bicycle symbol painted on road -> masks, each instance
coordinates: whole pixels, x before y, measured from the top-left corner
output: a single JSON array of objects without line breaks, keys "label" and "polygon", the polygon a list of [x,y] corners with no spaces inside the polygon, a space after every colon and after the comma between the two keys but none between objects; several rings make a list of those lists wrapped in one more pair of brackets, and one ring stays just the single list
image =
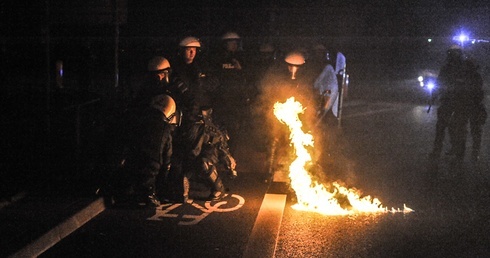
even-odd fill
[{"label": "bicycle symbol painted on road", "polygon": [[[214,212],[230,212],[235,211],[241,208],[245,204],[245,200],[241,195],[232,194],[229,199],[233,198],[238,200],[237,204],[230,207],[225,206],[232,200],[224,200],[214,203],[213,205],[211,201],[206,201],[203,207],[197,203],[190,204],[199,211],[202,213],[198,215],[184,214],[182,215],[175,210],[182,206],[182,203],[171,203],[162,205],[156,208],[156,214],[146,220],[160,221],[166,218],[178,218],[180,214],[182,219],[178,223],[178,225],[196,225],[210,214]],[[227,195],[225,198],[229,196]],[[236,202],[234,201],[230,203]]]}]

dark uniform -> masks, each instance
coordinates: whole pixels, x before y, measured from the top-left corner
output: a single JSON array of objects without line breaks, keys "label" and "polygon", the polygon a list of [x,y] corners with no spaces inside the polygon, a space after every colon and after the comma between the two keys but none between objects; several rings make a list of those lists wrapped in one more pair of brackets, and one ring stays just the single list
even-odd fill
[{"label": "dark uniform", "polygon": [[[261,87],[263,97],[261,100],[262,106],[263,117],[268,118],[263,122],[268,124],[263,129],[270,135],[266,135],[266,140],[270,146],[269,175],[272,176],[277,166],[279,167],[286,166],[288,158],[294,153],[289,152],[293,149],[287,147],[290,143],[289,134],[289,130],[274,117],[273,110],[275,102],[283,102],[293,96],[298,101],[306,108],[301,117],[302,121],[307,121],[302,125],[306,126],[314,124],[312,118],[314,120],[316,103],[313,88],[308,82],[304,68],[305,59],[303,54],[298,52],[292,52],[287,54],[282,63],[280,69],[266,76]],[[310,128],[305,129],[310,131]]]},{"label": "dark uniform", "polygon": [[172,152],[172,138],[171,134],[172,128],[167,122],[163,113],[155,108],[150,107],[131,111],[129,128],[127,138],[127,154],[123,166],[129,185],[128,194],[133,195],[136,202],[145,202],[150,205],[156,206],[160,205],[158,199],[155,195],[157,190],[157,176],[165,177],[170,168]]},{"label": "dark uniform", "polygon": [[188,90],[182,100],[185,121],[192,120],[196,120],[198,115],[200,115],[201,107],[212,107],[212,94],[218,88],[219,80],[215,77],[210,76],[209,73],[203,70],[198,63],[194,62],[187,64],[180,59],[176,59],[172,64],[177,77],[186,85],[186,90]]},{"label": "dark uniform", "polygon": [[184,102],[187,97],[188,93],[188,87],[178,76],[173,76],[172,78],[168,83],[164,81],[160,81],[154,74],[150,72],[145,79],[141,87],[134,97],[129,105],[130,108],[143,108],[149,105],[154,97],[163,94],[171,96],[179,106]]},{"label": "dark uniform", "polygon": [[430,157],[434,160],[438,159],[442,150],[445,134],[445,130],[451,125],[453,132],[453,150],[459,160],[464,158],[464,129],[466,118],[465,105],[466,107],[465,94],[465,89],[468,78],[464,63],[462,49],[453,46],[448,52],[448,56],[446,64],[440,70],[437,83],[438,87],[434,96],[439,96],[440,104],[437,113],[436,131],[433,149]]},{"label": "dark uniform", "polygon": [[[246,65],[241,51],[237,50],[231,51],[224,49],[214,55],[213,72],[219,75],[220,84],[213,97],[213,103],[217,103],[213,108],[213,116],[216,122],[225,127],[228,131],[230,135],[230,148],[235,151],[239,131],[244,122],[248,120],[250,95],[253,91],[248,85],[246,70]],[[225,41],[239,41],[240,39],[236,36],[238,38],[222,39]]]},{"label": "dark uniform", "polygon": [[[184,136],[186,142],[188,142],[186,153],[188,153],[187,160],[184,165],[188,178],[196,176],[209,182],[211,187],[211,193],[209,197],[212,200],[218,200],[224,196],[225,192],[221,177],[218,171],[218,165],[222,164],[232,177],[238,176],[235,169],[236,163],[229,150],[228,143],[228,135],[212,122],[210,110],[203,110],[200,120],[195,122],[186,132]],[[184,198],[189,197],[184,195]]]},{"label": "dark uniform", "polygon": [[137,95],[132,101],[123,116],[120,123],[122,132],[119,139],[124,150],[121,154],[121,177],[118,181],[121,196],[128,195],[138,202],[143,202],[152,206],[158,206],[160,203],[156,194],[164,188],[165,179],[169,172],[173,151],[172,134],[178,124],[177,100],[179,103],[185,98],[187,91],[186,85],[176,77],[170,77],[171,71],[169,62],[165,58],[157,56],[150,60],[147,77]]},{"label": "dark uniform", "polygon": [[[201,148],[195,145],[201,144],[197,140],[202,132],[198,129],[202,126],[202,115],[201,110],[210,108],[212,105],[212,95],[218,86],[218,82],[217,78],[209,76],[206,72],[203,71],[197,62],[193,62],[188,64],[181,59],[176,59],[173,63],[177,76],[188,86],[188,90],[183,101],[183,125],[177,133],[177,147],[176,152],[179,165],[178,169],[179,171],[175,173],[177,182],[183,180],[183,194],[184,202],[193,202],[189,197],[190,183],[189,179],[202,167],[197,161],[198,157],[202,157],[201,153],[194,153]],[[212,161],[217,163],[217,160]]]},{"label": "dark uniform", "polygon": [[470,126],[470,130],[473,142],[472,149],[472,160],[477,161],[479,158],[479,152],[481,147],[482,127],[486,121],[487,113],[483,101],[484,97],[483,84],[483,80],[481,76],[477,71],[478,67],[472,60],[465,60],[464,66],[466,77],[466,84],[460,98],[461,104],[459,109],[455,110],[455,126],[450,125],[450,137],[454,154],[464,155],[467,131],[466,129],[469,121]]},{"label": "dark uniform", "polygon": [[[202,110],[212,110],[213,102],[213,95],[218,87],[219,81],[216,76],[210,76],[208,71],[204,71],[195,58],[202,44],[194,37],[186,37],[179,44],[179,55],[172,63],[177,76],[188,86],[188,90],[183,99],[183,106],[184,118],[183,125],[177,133],[178,147],[176,151],[178,160],[178,173],[172,173],[177,175],[177,182],[182,182],[182,192],[181,196],[186,203],[191,203],[192,199],[189,196],[191,178],[197,180],[204,178],[206,182],[211,182],[211,199],[220,199],[224,194],[224,187],[217,171],[217,165],[221,161],[219,153],[221,148],[227,144],[225,137],[219,137],[215,134],[220,131],[211,121],[210,116],[203,116]],[[228,148],[225,148],[229,156],[233,162],[233,171],[234,169],[234,160],[229,153]],[[226,165],[231,169],[231,164]],[[204,68],[209,68],[209,66],[204,66]]]}]

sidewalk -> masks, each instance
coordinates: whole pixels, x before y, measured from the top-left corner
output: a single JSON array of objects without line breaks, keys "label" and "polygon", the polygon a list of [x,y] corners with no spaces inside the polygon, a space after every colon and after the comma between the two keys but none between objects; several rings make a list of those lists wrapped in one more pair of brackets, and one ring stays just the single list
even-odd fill
[{"label": "sidewalk", "polygon": [[0,257],[36,257],[90,220],[106,208],[103,198],[95,194],[95,188],[93,180],[76,178],[67,173],[63,178],[50,178],[36,187],[31,189],[25,189],[2,202],[0,206],[0,230],[2,234],[2,240],[0,240]]},{"label": "sidewalk", "polygon": [[27,196],[27,197],[8,207],[4,208],[0,211],[0,218],[3,222],[0,229],[3,233],[2,241],[0,246],[1,250],[0,256],[5,257],[35,257],[51,247],[87,222],[105,209],[105,206],[102,198],[85,198],[81,199],[66,197],[55,197]]}]

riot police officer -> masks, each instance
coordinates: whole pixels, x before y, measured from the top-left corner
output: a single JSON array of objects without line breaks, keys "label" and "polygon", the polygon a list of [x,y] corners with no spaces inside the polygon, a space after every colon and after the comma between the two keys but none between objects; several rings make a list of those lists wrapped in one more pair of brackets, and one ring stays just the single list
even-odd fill
[{"label": "riot police officer", "polygon": [[458,45],[453,45],[448,49],[446,62],[441,69],[437,81],[438,88],[434,95],[439,97],[440,104],[437,111],[436,132],[432,151],[430,157],[432,161],[437,161],[441,153],[445,136],[445,130],[451,125],[455,131],[452,148],[454,149],[457,161],[462,161],[464,157],[464,128],[465,123],[464,112],[460,112],[465,109],[465,103],[463,98],[467,80],[466,70],[464,64],[464,56],[462,48]]},{"label": "riot police officer", "polygon": [[317,79],[324,69],[328,64],[332,65],[332,59],[330,55],[330,51],[328,50],[324,44],[318,43],[313,45],[310,52],[311,52],[310,57],[308,60],[307,69],[308,76],[313,84],[316,79]]},{"label": "riot police officer", "polygon": [[155,56],[149,60],[147,69],[149,69],[138,92],[137,93],[130,106],[146,106],[152,102],[152,98],[162,94],[166,94],[172,97],[178,105],[186,99],[188,94],[188,88],[186,84],[176,76],[172,76],[172,69],[169,62],[165,57],[159,56]]},{"label": "riot police officer", "polygon": [[454,122],[449,125],[449,135],[452,148],[447,154],[455,154],[464,155],[467,130],[467,125],[469,121],[472,143],[473,141],[471,155],[472,161],[478,161],[481,146],[482,128],[486,121],[487,113],[483,102],[484,96],[483,85],[483,81],[482,77],[478,71],[478,65],[471,59],[466,59],[464,62],[464,68],[466,77],[464,90],[461,90],[458,98],[461,103],[458,108],[454,112],[453,118]]},{"label": "riot police officer", "polygon": [[169,172],[171,166],[172,146],[172,131],[174,127],[178,125],[178,118],[176,104],[174,100],[169,95],[161,94],[153,97],[150,105],[137,107],[127,111],[126,119],[127,123],[124,129],[125,137],[125,155],[120,165],[121,169],[120,174],[115,184],[117,188],[115,198],[117,202],[129,201],[136,204],[152,207],[156,207],[160,205],[160,201],[156,194],[163,185],[157,183],[158,178],[165,178]]},{"label": "riot police officer", "polygon": [[[275,102],[279,101],[283,101],[292,96],[295,96],[296,100],[298,100],[305,106],[314,108],[313,87],[308,82],[305,71],[305,66],[306,60],[304,54],[298,51],[289,51],[282,60],[277,69],[274,69],[272,73],[267,73],[261,81],[260,87],[261,95],[261,102],[269,108],[272,107]],[[267,118],[269,114],[262,114]],[[270,111],[267,109],[261,109],[267,112]],[[310,112],[311,110],[306,111]]]},{"label": "riot police officer", "polygon": [[[233,179],[237,176],[236,167],[236,162],[230,152],[228,145],[228,136],[226,132],[213,123],[212,116],[212,108],[203,108],[201,112],[200,120],[195,122],[193,126],[188,129],[186,142],[192,142],[188,151],[189,155],[184,167],[189,170],[186,174],[187,180],[193,177],[198,177],[195,179],[203,179],[209,183],[211,187],[211,192],[209,196],[209,200],[219,200],[225,196],[225,189],[222,181],[222,177],[218,171],[219,163],[223,164],[226,170]],[[188,192],[184,191],[184,201],[188,203],[192,202]]]},{"label": "riot police officer", "polygon": [[200,113],[201,106],[211,106],[212,100],[212,95],[217,88],[219,83],[217,76],[213,76],[209,71],[209,65],[205,63],[202,63],[202,59],[197,60],[201,47],[201,42],[195,37],[189,36],[191,37],[186,37],[180,41],[177,57],[172,62],[173,70],[176,76],[181,79],[186,86],[188,91],[183,105],[185,114],[185,119],[196,120]]},{"label": "riot police officer", "polygon": [[172,71],[169,61],[161,56],[155,56],[149,60],[147,67],[148,71],[139,91],[117,123],[121,127],[116,140],[123,151],[117,155],[121,157],[117,161],[122,168],[121,178],[116,179],[120,199],[127,199],[123,196],[130,196],[132,200],[155,206],[159,204],[159,199],[156,194],[164,190],[170,167],[173,150],[172,135],[180,123],[181,115],[179,104],[186,98],[188,90],[186,85],[176,77],[172,75]]},{"label": "riot police officer", "polygon": [[249,95],[250,89],[248,86],[247,71],[241,49],[241,37],[235,32],[227,32],[221,37],[222,49],[213,56],[215,59],[214,64],[216,71],[219,75],[220,79],[220,84],[214,95],[213,102],[217,104],[213,108],[213,116],[216,121],[227,129],[230,135],[230,146],[233,151],[236,146],[236,141],[239,135],[239,131],[243,123],[248,120],[247,114],[248,114],[250,96]]},{"label": "riot police officer", "polygon": [[[287,73],[283,74],[283,78],[280,82],[284,84],[284,86],[288,87],[292,87],[296,97],[302,104],[310,109],[314,109],[317,105],[317,100],[313,97],[317,95],[315,94],[309,78],[307,72],[305,65],[306,61],[305,55],[301,52],[297,51],[291,51],[285,56],[284,60],[287,66]],[[310,110],[306,112],[310,112]]]},{"label": "riot police officer", "polygon": [[[316,61],[318,65],[324,64],[317,76],[313,84],[314,88],[318,91],[320,101],[318,111],[319,119],[325,120],[327,125],[337,125],[338,110],[339,92],[339,87],[337,77],[334,66],[332,58],[330,52],[322,45],[316,47],[316,52],[317,51],[324,55],[324,62]],[[315,68],[314,71],[318,72],[318,68]]]},{"label": "riot police officer", "polygon": [[[204,71],[195,59],[198,52],[201,47],[200,41],[194,37],[186,37],[179,44],[179,50],[178,55],[174,62],[175,72],[188,86],[188,97],[184,103],[184,122],[178,137],[179,145],[178,154],[180,158],[181,168],[180,175],[182,176],[183,188],[182,196],[184,202],[189,203],[193,201],[189,196],[189,192],[191,187],[191,178],[198,179],[197,177],[202,178],[212,183],[212,188],[214,192],[219,192],[220,194],[213,193],[212,198],[221,198],[224,193],[221,181],[216,167],[221,160],[213,156],[228,140],[226,137],[220,138],[220,141],[211,143],[201,141],[210,137],[210,131],[203,129],[214,128],[214,123],[211,122],[210,114],[204,117],[201,110],[212,110],[212,95],[218,86],[219,80],[215,77]],[[228,156],[234,161],[233,157],[228,152]]]},{"label": "riot police officer", "polygon": [[264,122],[269,124],[262,129],[267,132],[267,143],[270,147],[269,176],[273,175],[276,165],[283,166],[284,157],[290,155],[288,146],[290,142],[287,128],[283,125],[275,118],[271,116],[270,112],[275,102],[282,102],[293,96],[306,108],[301,121],[308,121],[303,125],[307,126],[313,124],[313,119],[315,116],[315,104],[313,88],[308,82],[305,72],[305,67],[306,59],[303,53],[296,51],[289,51],[282,60],[280,68],[273,73],[267,74],[261,85],[261,107],[258,115],[265,118]]}]

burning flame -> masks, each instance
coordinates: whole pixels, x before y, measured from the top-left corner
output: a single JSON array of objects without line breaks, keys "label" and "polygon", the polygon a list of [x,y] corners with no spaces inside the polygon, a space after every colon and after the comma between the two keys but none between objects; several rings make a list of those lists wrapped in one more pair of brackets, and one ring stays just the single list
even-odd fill
[{"label": "burning flame", "polygon": [[283,103],[275,102],[274,109],[274,114],[280,122],[285,124],[289,127],[291,143],[295,150],[296,158],[291,164],[289,168],[289,177],[291,180],[291,186],[295,192],[297,197],[297,203],[293,207],[294,209],[308,211],[312,211],[327,215],[345,215],[359,213],[401,212],[406,213],[412,212],[413,210],[404,205],[403,209],[390,209],[383,207],[379,199],[368,196],[361,197],[360,192],[354,189],[349,189],[336,182],[327,187],[317,182],[312,180],[306,168],[311,163],[312,159],[306,147],[314,147],[313,135],[302,131],[302,122],[299,118],[299,114],[304,112],[303,105],[292,97]]}]

